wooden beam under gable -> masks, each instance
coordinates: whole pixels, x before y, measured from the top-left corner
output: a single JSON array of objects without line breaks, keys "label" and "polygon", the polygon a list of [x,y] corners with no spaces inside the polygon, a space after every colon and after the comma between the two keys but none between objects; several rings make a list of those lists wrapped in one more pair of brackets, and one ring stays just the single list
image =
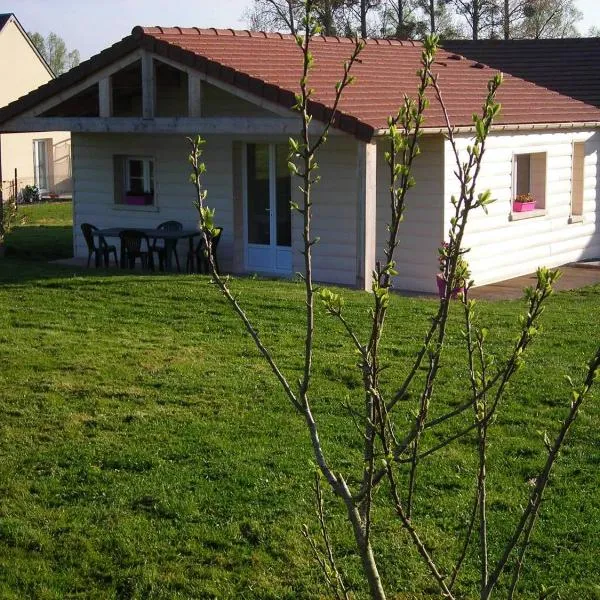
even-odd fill
[{"label": "wooden beam under gable", "polygon": [[187,72],[188,80],[188,117],[201,117],[202,113],[202,80],[198,72]]},{"label": "wooden beam under gable", "polygon": [[[162,56],[157,54],[152,54],[155,59],[172,67],[178,69],[187,73],[189,78],[192,75],[199,77],[201,81],[205,82],[242,99],[252,103],[270,112],[283,117],[289,117],[298,114],[295,112],[285,108],[280,105],[245,91],[231,84],[226,83],[216,78],[210,76],[184,64]],[[330,131],[335,134],[335,129]]]},{"label": "wooden beam under gable", "polygon": [[148,119],[140,117],[17,117],[0,125],[0,133],[59,131],[98,133],[117,133],[196,134],[222,134],[264,136],[279,135],[296,135],[300,133],[301,121],[297,118],[261,117],[164,117]]},{"label": "wooden beam under gable", "polygon": [[111,77],[108,76],[98,81],[99,89],[99,117],[112,117],[112,84]]},{"label": "wooden beam under gable", "polygon": [[153,55],[143,50],[141,59],[142,71],[142,114],[144,119],[150,119],[155,116],[156,98],[155,73]]},{"label": "wooden beam under gable", "polygon": [[77,83],[65,90],[40,103],[34,108],[24,112],[18,117],[19,119],[32,117],[36,117],[55,107],[65,101],[80,93],[89,87],[107,78],[140,59],[142,53],[140,49],[135,51],[109,65]]}]

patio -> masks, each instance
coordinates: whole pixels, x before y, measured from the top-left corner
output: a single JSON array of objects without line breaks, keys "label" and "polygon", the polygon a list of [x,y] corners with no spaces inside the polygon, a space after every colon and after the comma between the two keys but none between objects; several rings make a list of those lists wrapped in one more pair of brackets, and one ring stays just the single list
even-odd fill
[{"label": "patio", "polygon": [[[576,263],[560,267],[562,275],[554,288],[558,291],[563,291],[576,289],[595,284],[600,283],[600,261]],[[535,285],[535,272],[527,275],[476,288],[470,293],[473,298],[489,300],[505,300],[522,298],[524,288]]]}]

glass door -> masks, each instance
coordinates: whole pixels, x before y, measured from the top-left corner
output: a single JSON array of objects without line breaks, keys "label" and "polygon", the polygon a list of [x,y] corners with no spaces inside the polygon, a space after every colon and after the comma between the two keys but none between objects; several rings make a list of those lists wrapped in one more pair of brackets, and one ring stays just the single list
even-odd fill
[{"label": "glass door", "polygon": [[291,211],[290,207],[291,187],[291,180],[287,164],[288,150],[286,144],[264,144],[246,144],[246,266],[247,270],[280,274],[290,273],[292,269],[291,250]]}]

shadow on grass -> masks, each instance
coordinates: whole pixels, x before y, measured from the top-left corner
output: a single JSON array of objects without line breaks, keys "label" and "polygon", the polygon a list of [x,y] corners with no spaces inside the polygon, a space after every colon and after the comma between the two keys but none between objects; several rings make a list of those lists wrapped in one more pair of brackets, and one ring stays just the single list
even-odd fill
[{"label": "shadow on grass", "polygon": [[37,280],[68,279],[84,277],[89,280],[100,279],[104,287],[109,284],[110,280],[117,282],[126,278],[148,278],[148,280],[163,278],[169,278],[174,276],[181,277],[186,275],[168,272],[164,273],[158,271],[152,272],[137,270],[122,270],[114,268],[107,269],[91,267],[56,264],[52,264],[45,261],[15,255],[11,255],[7,252],[6,258],[0,259],[0,283],[7,284],[19,284]]},{"label": "shadow on grass", "polygon": [[56,225],[34,225],[17,227],[6,237],[6,256],[35,261],[47,261],[71,257],[73,253],[73,240],[72,227],[67,225],[60,226]]}]

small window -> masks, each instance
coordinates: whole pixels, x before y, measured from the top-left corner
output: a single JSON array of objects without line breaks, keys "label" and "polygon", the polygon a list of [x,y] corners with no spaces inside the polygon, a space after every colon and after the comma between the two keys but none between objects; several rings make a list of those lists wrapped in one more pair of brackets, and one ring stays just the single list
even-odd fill
[{"label": "small window", "polygon": [[585,142],[578,142],[573,144],[572,177],[571,217],[581,217],[583,214],[584,190],[585,164]]},{"label": "small window", "polygon": [[520,212],[525,208],[521,205],[530,205],[524,210],[545,209],[546,185],[546,153],[528,153],[514,155],[513,170],[513,211]]},{"label": "small window", "polygon": [[116,156],[114,161],[115,175],[115,204],[142,205],[153,205],[155,200],[154,187],[154,160],[149,157],[138,157]]}]

